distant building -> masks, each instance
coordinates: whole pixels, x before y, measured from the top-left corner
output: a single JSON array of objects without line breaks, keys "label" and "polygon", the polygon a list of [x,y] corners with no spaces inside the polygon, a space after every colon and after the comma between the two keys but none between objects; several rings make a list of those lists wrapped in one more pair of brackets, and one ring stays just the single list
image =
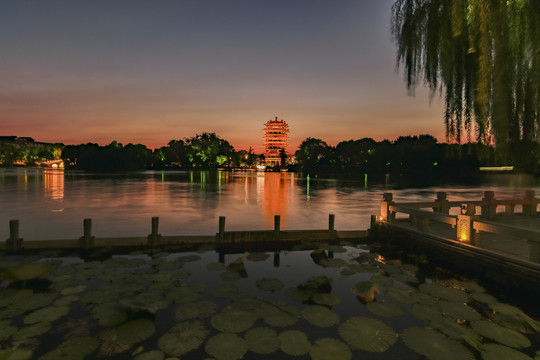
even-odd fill
[{"label": "distant building", "polygon": [[263,131],[264,131],[265,161],[267,166],[279,166],[281,163],[281,152],[286,150],[288,143],[288,132],[289,134],[288,124],[283,120],[279,120],[276,116],[274,120],[270,120],[265,123]]}]

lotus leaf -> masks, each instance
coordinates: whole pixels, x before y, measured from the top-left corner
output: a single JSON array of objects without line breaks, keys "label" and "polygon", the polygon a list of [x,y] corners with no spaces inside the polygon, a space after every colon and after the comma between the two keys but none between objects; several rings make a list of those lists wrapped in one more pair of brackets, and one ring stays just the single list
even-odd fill
[{"label": "lotus leaf", "polygon": [[24,317],[24,324],[33,324],[39,322],[52,322],[68,314],[71,309],[67,306],[51,306],[42,308],[31,313]]},{"label": "lotus leaf", "polygon": [[341,299],[335,295],[327,293],[315,293],[311,298],[312,301],[317,304],[322,305],[329,306],[333,306],[337,305],[341,303]]},{"label": "lotus leaf", "polygon": [[404,330],[403,335],[402,335],[404,343],[413,350],[431,360],[453,360],[457,359],[464,360],[474,360],[475,356],[464,346],[456,342],[449,339],[443,335],[432,330],[415,327]]},{"label": "lotus leaf", "polygon": [[325,267],[334,268],[339,268],[346,267],[350,264],[348,262],[342,259],[338,258],[328,258],[320,261],[320,264]]},{"label": "lotus leaf", "polygon": [[352,353],[350,349],[347,345],[340,341],[332,338],[322,338],[315,341],[309,352],[312,360],[350,360],[352,357]]},{"label": "lotus leaf", "polygon": [[226,271],[221,273],[220,275],[220,279],[223,281],[236,281],[242,278],[241,274],[237,271],[228,270]]},{"label": "lotus leaf", "polygon": [[126,344],[123,344],[118,341],[118,336],[114,330],[107,330],[98,334],[99,339],[104,340],[100,347],[99,352],[99,357],[108,357],[125,352],[130,349],[130,345]]},{"label": "lotus leaf", "polygon": [[531,346],[529,339],[520,333],[514,330],[507,328],[501,326],[493,322],[486,320],[479,320],[471,323],[471,327],[481,335],[496,341],[504,345],[515,348],[526,348]]},{"label": "lotus leaf", "polygon": [[416,276],[405,273],[394,273],[390,275],[390,276],[396,280],[406,283],[410,283],[414,284],[419,283],[418,277],[417,279]]},{"label": "lotus leaf", "polygon": [[138,343],[148,338],[153,335],[155,331],[155,327],[153,322],[147,319],[142,318],[138,319],[132,320],[120,326],[115,329],[116,334],[120,343],[129,345]]},{"label": "lotus leaf", "polygon": [[344,246],[339,245],[328,245],[326,248],[327,251],[335,253],[344,253],[348,251],[343,247]]},{"label": "lotus leaf", "polygon": [[391,286],[386,288],[385,293],[385,297],[398,302],[408,304],[412,304],[416,301],[413,296],[414,292],[410,289],[405,287],[399,286]]},{"label": "lotus leaf", "polygon": [[0,292],[0,308],[15,304],[33,295],[33,291],[29,289],[23,289],[19,290],[13,289],[2,289]]},{"label": "lotus leaf", "polygon": [[249,261],[256,262],[261,262],[267,260],[270,256],[269,254],[262,252],[258,252],[260,253],[250,253],[247,258]]},{"label": "lotus leaf", "polygon": [[323,306],[319,305],[312,305],[305,307],[302,311],[302,315],[307,321],[313,325],[320,327],[328,327],[339,324],[339,319],[338,315],[327,308]]},{"label": "lotus leaf", "polygon": [[158,342],[158,347],[168,355],[180,357],[199,348],[207,337],[209,333],[208,329],[199,321],[187,321],[178,324],[160,338]]},{"label": "lotus leaf", "polygon": [[226,333],[221,333],[214,336],[208,340],[205,346],[206,352],[217,360],[235,360],[242,359],[245,354],[248,350],[248,343],[243,339],[234,334]]},{"label": "lotus leaf", "polygon": [[312,293],[321,292],[331,292],[331,285],[334,280],[326,276],[313,276],[306,281],[297,286],[298,288],[304,291],[308,291]]},{"label": "lotus leaf", "polygon": [[226,266],[222,263],[218,262],[215,262],[207,264],[206,269],[210,271],[222,271],[226,270]]},{"label": "lotus leaf", "polygon": [[197,301],[201,297],[204,292],[206,288],[203,284],[185,284],[180,287],[174,289],[167,293],[167,298],[173,302],[179,304],[183,304]]},{"label": "lotus leaf", "polygon": [[476,348],[478,347],[478,344],[481,339],[481,336],[467,326],[459,324],[454,320],[449,319],[442,317],[434,318],[430,320],[431,326],[450,337],[457,340],[464,340],[468,343]]},{"label": "lotus leaf", "polygon": [[480,313],[465,304],[457,303],[453,302],[441,301],[440,306],[444,314],[448,315],[456,319],[461,319],[470,321],[479,320],[481,317]]},{"label": "lotus leaf", "polygon": [[341,277],[348,277],[353,275],[356,274],[356,271],[349,266],[342,269],[341,269],[340,273],[339,273]]},{"label": "lotus leaf", "polygon": [[13,306],[24,311],[30,311],[44,307],[50,305],[58,296],[57,294],[41,293],[37,293],[30,297],[25,298]]},{"label": "lotus leaf", "polygon": [[314,291],[309,291],[303,290],[297,287],[293,287],[295,288],[289,288],[285,290],[285,295],[291,299],[301,302],[308,301],[314,293]]},{"label": "lotus leaf", "polygon": [[250,328],[257,319],[251,312],[235,309],[231,307],[226,307],[219,313],[211,318],[211,323],[213,327],[220,331],[224,332],[235,333],[242,332]]},{"label": "lotus leaf", "polygon": [[97,349],[99,345],[99,341],[95,338],[88,336],[84,336],[82,337],[73,337],[65,341],[58,347],[54,350],[46,354],[39,359],[42,360],[56,360],[65,358],[66,359],[82,359],[86,356],[92,353]]},{"label": "lotus leaf", "polygon": [[485,292],[485,290],[482,286],[477,283],[473,281],[458,281],[458,285],[464,290],[470,292],[475,292],[479,293],[481,292]]},{"label": "lotus leaf", "polygon": [[491,309],[495,312],[494,317],[495,321],[499,323],[504,326],[526,333],[536,333],[540,332],[540,322],[533,319],[527,315],[521,310],[513,306],[505,304],[499,303],[495,303],[489,305]]},{"label": "lotus leaf", "polygon": [[379,320],[365,317],[351,317],[344,323],[339,326],[339,335],[353,348],[371,352],[385,352],[397,339],[397,335],[394,330]]},{"label": "lotus leaf", "polygon": [[378,274],[376,274],[371,276],[370,281],[378,284],[382,286],[388,287],[393,285],[394,281],[392,278],[384,275]]},{"label": "lotus leaf", "polygon": [[489,343],[484,345],[483,350],[481,354],[482,360],[533,360],[532,358],[523,353],[516,350],[502,345]]},{"label": "lotus leaf", "polygon": [[29,280],[36,279],[42,279],[47,278],[52,271],[52,267],[48,264],[43,262],[39,262],[37,263],[25,264],[9,268],[9,269],[1,273],[0,274],[0,280],[4,280],[10,282],[23,281],[25,282]]},{"label": "lotus leaf", "polygon": [[238,287],[236,285],[230,284],[220,284],[211,289],[210,291],[210,295],[211,295],[218,298],[227,298],[231,299],[238,295],[239,291]]},{"label": "lotus leaf", "polygon": [[414,302],[426,305],[436,305],[441,301],[437,298],[425,293],[421,292],[414,292],[410,294],[410,295]]},{"label": "lotus leaf", "polygon": [[281,350],[285,353],[292,356],[301,356],[307,354],[311,348],[311,344],[305,334],[297,330],[288,330],[279,334],[279,338],[281,346]]},{"label": "lotus leaf", "polygon": [[128,313],[124,310],[117,309],[115,303],[106,303],[92,309],[92,317],[98,321],[100,326],[108,327],[112,326],[116,326],[121,324],[125,322],[128,318]]},{"label": "lotus leaf", "polygon": [[373,313],[380,316],[385,317],[393,317],[400,316],[404,314],[403,310],[395,304],[390,302],[371,302],[366,304],[367,309]]},{"label": "lotus leaf", "polygon": [[424,283],[419,286],[420,290],[423,292],[438,298],[452,302],[465,303],[469,302],[470,298],[468,294],[464,291],[452,288],[442,286],[438,284],[434,283]]},{"label": "lotus leaf", "polygon": [[191,262],[195,262],[201,260],[201,257],[197,255],[193,255],[187,255],[181,256],[175,259],[176,262],[185,263]]},{"label": "lotus leaf", "polygon": [[151,351],[142,353],[136,356],[135,356],[133,360],[164,360],[165,356],[165,354],[161,351],[157,350],[153,350]]},{"label": "lotus leaf", "polygon": [[57,299],[57,300],[54,301],[53,305],[58,306],[68,306],[72,303],[77,301],[80,299],[79,296],[75,295],[68,295],[70,296],[65,296]]},{"label": "lotus leaf", "polygon": [[185,304],[180,306],[176,311],[175,316],[177,321],[180,321],[196,319],[202,319],[207,318],[213,315],[217,312],[218,305],[210,301],[200,301],[200,302]]},{"label": "lotus leaf", "polygon": [[264,355],[272,353],[276,351],[280,348],[280,340],[277,335],[277,334],[273,329],[266,327],[259,327],[257,328],[253,328],[247,331],[245,335],[245,338],[248,344],[249,350],[255,353]]},{"label": "lotus leaf", "polygon": [[243,255],[233,261],[230,265],[242,265],[247,257],[248,257],[249,253],[248,252],[244,252]]},{"label": "lotus leaf", "polygon": [[353,292],[357,298],[364,302],[369,302],[374,301],[376,297],[380,292],[379,288],[377,284],[370,281],[363,281],[354,285]]},{"label": "lotus leaf", "polygon": [[0,350],[0,360],[26,360],[31,359],[33,355],[33,351],[29,350],[21,349],[7,349],[5,350]]},{"label": "lotus leaf", "polygon": [[410,308],[411,314],[422,320],[430,321],[437,320],[441,318],[441,312],[439,306],[435,306],[422,304],[413,304]]},{"label": "lotus leaf", "polygon": [[9,337],[16,332],[17,332],[18,328],[13,326],[11,326],[11,321],[6,320],[8,321],[0,321],[0,342],[3,341]]},{"label": "lotus leaf", "polygon": [[63,295],[70,295],[82,292],[86,289],[86,285],[80,285],[78,286],[68,287],[61,290],[60,293]]},{"label": "lotus leaf", "polygon": [[274,278],[264,278],[262,279],[257,281],[257,287],[265,291],[273,292],[282,289],[284,286],[282,282],[278,279]]},{"label": "lotus leaf", "polygon": [[473,300],[486,304],[493,304],[497,302],[497,300],[494,296],[481,292],[472,292],[470,295]]},{"label": "lotus leaf", "polygon": [[301,313],[296,307],[283,303],[273,302],[271,306],[264,307],[264,313],[261,314],[264,322],[270,326],[279,327],[285,327],[294,325],[301,317]]},{"label": "lotus leaf", "polygon": [[175,271],[170,274],[172,279],[177,280],[183,280],[191,276],[191,272],[189,270],[185,269],[181,269]]}]

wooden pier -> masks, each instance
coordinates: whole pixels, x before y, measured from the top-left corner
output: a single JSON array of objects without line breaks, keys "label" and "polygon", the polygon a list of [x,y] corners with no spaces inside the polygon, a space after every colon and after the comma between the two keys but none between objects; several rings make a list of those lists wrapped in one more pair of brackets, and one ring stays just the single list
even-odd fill
[{"label": "wooden pier", "polygon": [[442,260],[481,276],[486,276],[494,281],[506,284],[513,283],[522,286],[528,284],[540,289],[540,232],[539,199],[535,197],[534,191],[527,190],[523,196],[511,199],[496,199],[494,192],[486,191],[482,199],[474,200],[448,201],[446,192],[439,192],[432,202],[400,203],[394,200],[391,193],[384,193],[379,215],[373,215],[371,219],[370,237],[375,240],[418,250],[428,249]]},{"label": "wooden pier", "polygon": [[10,220],[10,237],[0,244],[0,251],[5,251],[10,253],[30,251],[53,250],[82,250],[86,251],[103,248],[118,249],[143,248],[155,248],[173,246],[187,246],[214,245],[219,249],[235,249],[240,252],[249,249],[278,248],[301,242],[329,242],[343,240],[353,241],[358,240],[366,241],[367,231],[339,231],[334,228],[335,215],[329,214],[328,229],[312,230],[282,230],[280,225],[281,221],[279,214],[274,216],[274,230],[234,231],[225,231],[225,216],[219,217],[218,232],[214,235],[188,235],[166,236],[159,233],[159,218],[154,216],[151,220],[151,232],[148,236],[132,237],[97,238],[92,233],[92,219],[83,219],[83,234],[79,239],[41,240],[24,241],[19,236],[19,220]]}]

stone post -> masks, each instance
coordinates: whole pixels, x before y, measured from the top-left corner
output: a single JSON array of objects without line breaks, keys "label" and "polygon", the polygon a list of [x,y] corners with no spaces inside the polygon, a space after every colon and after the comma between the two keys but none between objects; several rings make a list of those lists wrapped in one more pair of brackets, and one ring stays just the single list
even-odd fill
[{"label": "stone post", "polygon": [[483,204],[481,208],[481,217],[484,219],[488,219],[493,218],[496,214],[496,205],[493,191],[486,191],[484,192],[484,196],[482,199]]},{"label": "stone post", "polygon": [[533,190],[526,190],[525,195],[525,201],[528,203],[523,205],[523,215],[528,216],[536,216],[537,214],[537,206],[539,202],[535,197],[535,191]]},{"label": "stone post", "polygon": [[79,246],[83,249],[89,249],[93,247],[95,238],[92,234],[92,218],[88,218],[83,220],[83,231],[84,229],[83,235],[79,240]]},{"label": "stone post", "polygon": [[474,237],[473,220],[472,216],[474,215],[475,211],[475,206],[467,204],[462,204],[461,209],[461,214],[459,214],[457,218],[456,231],[456,240],[474,245]]},{"label": "stone post", "polygon": [[434,201],[438,204],[438,207],[433,208],[433,211],[439,212],[443,214],[449,214],[450,206],[449,207],[449,202],[447,199],[447,193],[445,192],[437,192],[437,197]]},{"label": "stone post", "polygon": [[9,252],[13,252],[20,251],[22,248],[22,243],[23,239],[19,237],[19,220],[10,220],[9,224],[10,230],[10,236],[6,241],[6,250]]},{"label": "stone post", "polygon": [[225,227],[225,216],[220,216],[219,219],[219,227],[218,240],[218,244],[222,245],[224,243]]},{"label": "stone post", "polygon": [[329,231],[331,240],[334,240],[336,236],[335,231],[335,215],[333,214],[329,214]]},{"label": "stone post", "polygon": [[161,234],[158,233],[159,219],[159,217],[152,217],[151,222],[151,232],[152,233],[147,236],[147,244],[151,247],[155,247],[160,245],[161,241]]},{"label": "stone post", "polygon": [[383,193],[383,201],[381,202],[380,217],[381,215],[383,221],[387,221],[389,222],[391,221],[393,216],[389,213],[389,209],[388,208],[390,204],[393,204],[393,194],[391,193]]},{"label": "stone post", "polygon": [[274,218],[274,241],[278,242],[280,239],[280,215],[275,215]]}]

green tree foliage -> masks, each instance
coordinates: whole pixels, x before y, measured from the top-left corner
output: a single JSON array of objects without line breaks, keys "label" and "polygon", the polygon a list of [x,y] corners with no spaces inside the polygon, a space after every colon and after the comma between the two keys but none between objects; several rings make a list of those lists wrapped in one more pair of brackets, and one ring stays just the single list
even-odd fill
[{"label": "green tree foliage", "polygon": [[124,171],[133,171],[147,169],[152,165],[152,151],[147,148],[143,145],[130,143],[125,146],[115,141],[108,145],[102,146],[92,143],[77,145],[69,145],[65,147],[62,156],[64,160],[66,168],[76,169],[90,171],[105,171],[109,172]]},{"label": "green tree foliage", "polygon": [[[187,148],[187,159],[190,164],[195,167],[201,167],[205,168],[214,167],[217,165],[221,166],[227,163],[234,149],[227,140],[221,139],[214,133],[203,133],[187,139],[185,141]],[[223,156],[227,157],[224,161]]]},{"label": "green tree foliage", "polygon": [[446,109],[444,117],[448,138],[460,142],[463,129],[471,139],[471,132],[476,136],[476,140],[485,144],[495,143],[501,153],[508,153],[508,149],[525,148],[527,152],[536,151],[540,130],[540,0],[396,0],[392,9],[392,31],[398,48],[397,55],[398,64],[404,64],[407,87],[412,92],[419,83],[425,82],[429,87],[433,96],[438,90],[445,99]]},{"label": "green tree foliage", "polygon": [[308,173],[324,171],[330,169],[330,165],[332,161],[331,154],[332,149],[327,144],[327,143],[320,139],[308,137],[300,145],[295,155],[297,163]]}]

